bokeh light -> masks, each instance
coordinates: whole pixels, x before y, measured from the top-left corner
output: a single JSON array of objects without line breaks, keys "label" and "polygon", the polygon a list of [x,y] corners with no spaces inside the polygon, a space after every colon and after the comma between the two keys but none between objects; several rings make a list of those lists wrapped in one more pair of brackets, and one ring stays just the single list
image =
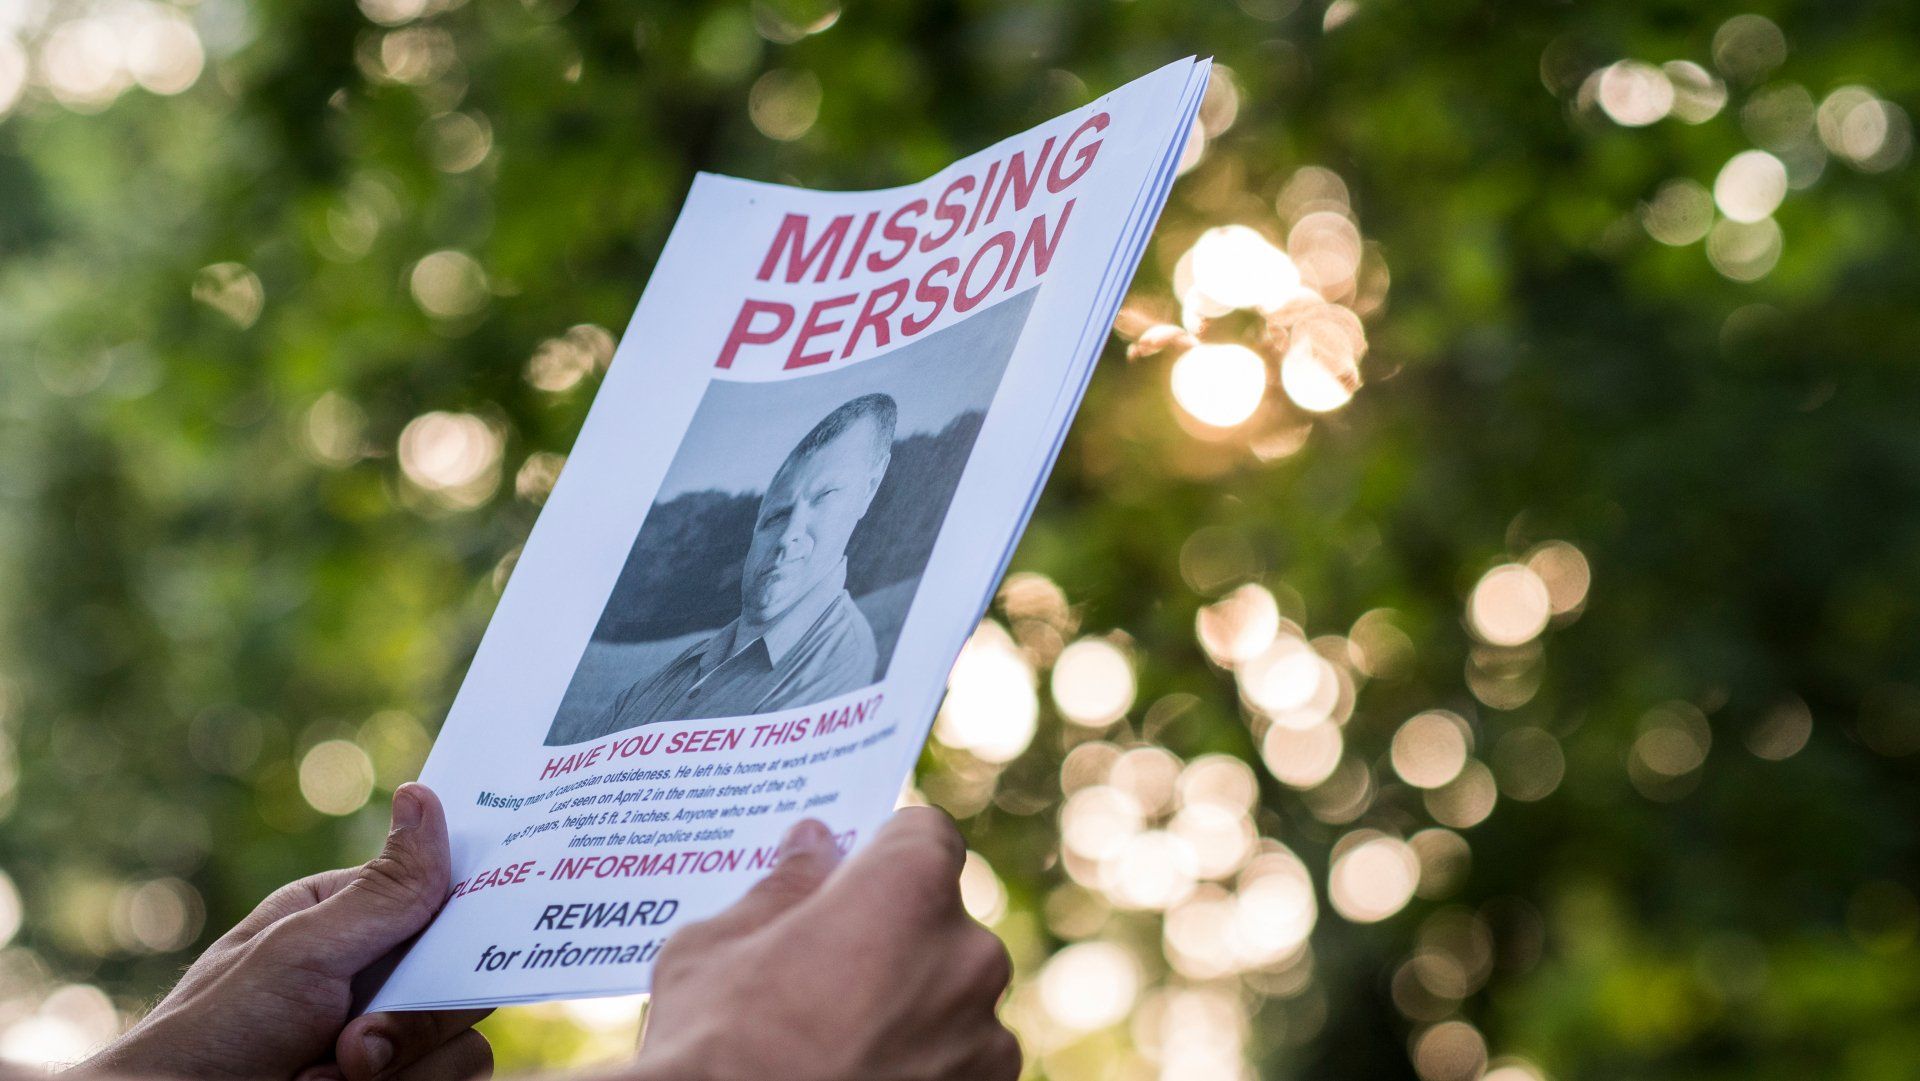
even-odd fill
[{"label": "bokeh light", "polygon": [[1780,227],[1769,217],[1755,222],[1719,221],[1707,237],[1707,251],[1710,262],[1721,274],[1733,281],[1750,282],[1766,276],[1778,262],[1783,250],[1783,237]]},{"label": "bokeh light", "polygon": [[407,86],[427,86],[449,74],[458,64],[458,52],[453,37],[447,30],[434,26],[411,25],[388,32],[368,42],[371,47],[363,47],[356,57],[368,78],[374,81]]},{"label": "bokeh light", "polygon": [[1340,727],[1328,721],[1321,721],[1305,728],[1295,728],[1277,724],[1269,728],[1261,744],[1262,760],[1276,779],[1293,788],[1311,788],[1326,781],[1340,764],[1344,743]]},{"label": "bokeh light", "polygon": [[1429,815],[1440,824],[1462,830],[1474,827],[1485,821],[1495,808],[1498,795],[1497,783],[1490,769],[1478,760],[1469,760],[1455,779],[1443,787],[1427,792],[1423,801]]},{"label": "bokeh light", "polygon": [[1814,131],[1816,108],[1814,97],[1806,87],[1791,82],[1773,82],[1751,92],[1739,113],[1740,125],[1756,146],[1790,156],[1796,156],[1796,151],[1803,148]]},{"label": "bokeh light", "polygon": [[485,420],[471,413],[435,411],[413,419],[403,430],[398,441],[398,457],[402,472],[408,480],[449,507],[466,508],[477,506],[490,497],[498,486],[503,439]]},{"label": "bokeh light", "polygon": [[1031,742],[1038,723],[1038,703],[1034,672],[1002,626],[990,620],[983,622],[963,647],[950,675],[947,694],[936,719],[934,734],[945,745],[966,751],[986,763],[1005,763],[1019,756]]},{"label": "bokeh light", "polygon": [[1282,359],[1280,373],[1282,389],[1295,404],[1310,412],[1323,413],[1339,409],[1352,399],[1353,391],[1339,373],[1352,371],[1351,361],[1337,352],[1337,345],[1329,345],[1329,341],[1337,342],[1341,339],[1307,335],[1297,338]]},{"label": "bokeh light", "polygon": [[66,107],[81,112],[96,112],[106,108],[134,82],[127,64],[126,42],[114,20],[96,15],[77,18],[57,25],[47,36],[40,49],[40,72],[53,96]]},{"label": "bokeh light", "polygon": [[221,313],[242,329],[252,326],[261,313],[265,300],[264,288],[258,276],[243,264],[229,262],[209,265],[198,272],[192,287],[192,298]]},{"label": "bokeh light", "polygon": [[1340,694],[1341,680],[1333,665],[1305,642],[1291,636],[1280,636],[1265,650],[1240,666],[1236,673],[1241,691],[1249,704],[1286,724],[1303,727],[1330,715]]},{"label": "bokeh light", "polygon": [[1396,773],[1409,784],[1422,789],[1440,788],[1458,777],[1472,749],[1472,733],[1466,722],[1457,715],[1444,711],[1429,711],[1415,716],[1404,722],[1394,734],[1391,745],[1391,760]]},{"label": "bokeh light", "polygon": [[[1296,169],[1275,201],[1279,226],[1236,223],[1203,229],[1172,265],[1172,294],[1181,314],[1179,325],[1168,323],[1155,307],[1128,308],[1116,326],[1132,342],[1127,355],[1136,359],[1176,347],[1183,350],[1171,370],[1173,398],[1183,418],[1198,423],[1192,434],[1217,441],[1246,425],[1245,447],[1257,461],[1275,462],[1300,452],[1312,430],[1311,416],[1335,411],[1349,403],[1362,382],[1359,366],[1369,347],[1360,316],[1380,310],[1390,280],[1377,246],[1362,238],[1343,179],[1321,166]],[[1263,319],[1257,334],[1247,335],[1237,312],[1254,312]],[[1286,405],[1263,411],[1268,385],[1278,384]],[[1204,147],[1205,135],[1198,135],[1189,150]]]},{"label": "bokeh light", "polygon": [[351,464],[367,452],[365,437],[367,418],[364,410],[344,395],[335,391],[328,391],[319,396],[307,410],[303,435],[306,448],[315,460],[323,464],[337,467]]},{"label": "bokeh light", "polygon": [[565,463],[565,457],[552,452],[542,451],[530,455],[515,473],[514,490],[518,497],[536,505],[543,504],[557,482]]},{"label": "bokeh light", "polygon": [[298,775],[300,792],[309,805],[324,814],[339,816],[351,814],[366,805],[372,792],[375,779],[373,764],[365,752],[355,743],[345,740],[327,740],[315,745],[300,760]]},{"label": "bokeh light", "polygon": [[1649,711],[1641,718],[1629,759],[1629,772],[1644,793],[1654,796],[1663,790],[1660,783],[1686,777],[1704,765],[1712,743],[1712,731],[1706,717],[1697,707],[1685,702],[1669,702]]},{"label": "bokeh light", "polygon": [[1134,747],[1122,753],[1112,761],[1107,778],[1108,783],[1131,796],[1148,815],[1162,815],[1174,806],[1182,764],[1179,758],[1163,747],[1146,745]]},{"label": "bokeh light", "polygon": [[1115,744],[1102,740],[1092,740],[1078,744],[1068,751],[1061,763],[1059,773],[1062,794],[1070,795],[1084,788],[1105,784],[1115,763],[1122,753]]},{"label": "bokeh light", "polygon": [[1520,727],[1504,733],[1495,744],[1491,757],[1491,763],[1499,789],[1504,796],[1522,802],[1534,802],[1545,798],[1557,789],[1565,775],[1566,759],[1559,740],[1551,733],[1537,727]]},{"label": "bokeh light", "polygon": [[1138,962],[1121,946],[1107,941],[1090,941],[1067,946],[1050,958],[1039,974],[1038,984],[1041,1004],[1054,1022],[1072,1031],[1088,1032],[1112,1026],[1125,1019],[1133,1007],[1140,990],[1142,976]]},{"label": "bokeh light", "polygon": [[166,4],[146,3],[127,9],[139,13],[127,20],[133,24],[125,39],[125,64],[134,81],[144,89],[159,95],[178,94],[193,86],[201,76],[205,61],[204,49],[192,23],[183,12]]},{"label": "bokeh light", "polygon": [[1711,42],[1712,55],[1716,67],[1730,79],[1743,84],[1756,83],[1782,64],[1787,56],[1787,41],[1779,26],[1763,15],[1746,13],[1728,19],[1716,29]]},{"label": "bokeh light", "polygon": [[164,878],[126,886],[115,895],[111,920],[114,936],[123,948],[140,952],[169,953],[184,948],[199,935],[205,918],[204,905],[199,893],[189,884],[177,878]]},{"label": "bokeh light", "polygon": [[1169,962],[1181,975],[1198,980],[1215,980],[1232,974],[1238,969],[1233,932],[1234,901],[1232,895],[1219,886],[1207,885],[1168,911],[1163,922],[1163,948]]},{"label": "bokeh light", "polygon": [[1576,612],[1585,604],[1592,582],[1591,567],[1585,555],[1575,545],[1562,541],[1548,541],[1538,546],[1529,553],[1525,561],[1527,567],[1537,575],[1548,591],[1551,613],[1557,617]]},{"label": "bokeh light", "polygon": [[1247,1070],[1242,1057],[1248,1029],[1245,1008],[1232,991],[1217,986],[1169,987],[1144,1003],[1135,1022],[1135,1042],[1158,1064],[1158,1072],[1142,1075],[1168,1081],[1185,1078],[1244,1081]]},{"label": "bokeh light", "polygon": [[1642,127],[1655,123],[1668,115],[1674,105],[1675,93],[1672,82],[1662,69],[1638,60],[1621,60],[1598,72],[1595,93],[1600,106],[1615,123],[1629,127]]},{"label": "bokeh light", "polygon": [[1251,768],[1238,758],[1222,754],[1210,754],[1198,757],[1184,767],[1176,783],[1180,803],[1183,807],[1210,806],[1241,814],[1251,811],[1258,799],[1258,782]]},{"label": "bokeh light", "polygon": [[1416,895],[1428,899],[1437,899],[1449,896],[1463,885],[1471,865],[1471,847],[1462,836],[1448,829],[1435,827],[1419,831],[1407,840],[1419,863],[1419,876]]},{"label": "bokeh light", "polygon": [[1552,596],[1540,575],[1526,565],[1504,564],[1488,571],[1473,588],[1468,604],[1468,622],[1475,633],[1488,643],[1499,646],[1518,646],[1531,641],[1545,630],[1553,612]]},{"label": "bokeh light", "polygon": [[1319,821],[1331,825],[1342,825],[1354,822],[1368,812],[1379,794],[1380,788],[1372,769],[1358,757],[1347,755],[1339,760],[1332,773],[1319,784],[1303,791],[1301,797],[1309,812]]},{"label": "bokeh light", "polygon": [[1450,1020],[1431,1026],[1417,1035],[1413,1042],[1413,1064],[1422,1081],[1480,1081],[1487,1062],[1487,1051],[1484,1039],[1473,1026],[1463,1021]]},{"label": "bokeh light", "polygon": [[1305,865],[1291,850],[1278,846],[1259,855],[1241,874],[1236,892],[1232,931],[1240,965],[1244,968],[1270,965],[1294,956],[1306,943],[1317,922],[1318,908],[1312,879]]},{"label": "bokeh light", "polygon": [[452,249],[430,253],[414,265],[409,278],[409,287],[416,302],[427,315],[442,319],[455,319],[476,313],[487,303],[489,286],[485,272],[470,254]]},{"label": "bokeh light", "polygon": [[1216,62],[1203,95],[1197,118],[1207,139],[1214,139],[1225,133],[1237,119],[1240,105],[1239,79],[1234,70],[1224,64]]},{"label": "bokeh light", "polygon": [[768,137],[779,141],[788,142],[801,138],[811,129],[819,117],[823,94],[820,80],[813,72],[803,69],[775,69],[764,74],[753,84],[748,101],[749,115],[755,127]]},{"label": "bokeh light", "polygon": [[1102,890],[1118,908],[1146,911],[1162,911],[1182,901],[1193,892],[1200,874],[1199,858],[1185,838],[1168,830],[1144,830],[1126,839],[1118,852],[1101,864],[1099,881]]},{"label": "bokeh light", "polygon": [[1101,861],[1117,856],[1128,841],[1140,832],[1145,822],[1145,812],[1133,797],[1115,787],[1104,785],[1093,785],[1072,793],[1062,806],[1059,817],[1061,842],[1068,851],[1091,861]]},{"label": "bokeh light", "polygon": [[1337,844],[1328,882],[1328,896],[1336,912],[1351,922],[1372,923],[1387,919],[1401,910],[1412,899],[1419,880],[1420,864],[1412,848],[1402,840],[1376,831],[1362,830],[1347,835]]},{"label": "bokeh light", "polygon": [[1175,401],[1185,413],[1201,423],[1216,428],[1232,428],[1245,422],[1258,408],[1266,392],[1268,374],[1265,362],[1249,348],[1232,343],[1201,343],[1183,353],[1175,362],[1171,371],[1171,387]]},{"label": "bokeh light", "polygon": [[1703,67],[1690,61],[1676,60],[1663,63],[1661,67],[1675,93],[1670,115],[1688,124],[1702,124],[1718,115],[1728,102],[1728,91],[1724,83]]},{"label": "bokeh light", "polygon": [[1219,600],[1200,609],[1196,618],[1196,632],[1200,643],[1213,662],[1224,667],[1232,667],[1251,660],[1272,646],[1282,627],[1278,604],[1271,591],[1255,583],[1248,583],[1237,588]]},{"label": "bokeh light", "polygon": [[50,991],[35,1007],[6,1021],[0,1031],[0,1060],[36,1067],[49,1067],[78,1062],[119,1034],[122,1022],[108,996],[97,987],[85,984],[65,984]]},{"label": "bokeh light", "polygon": [[611,360],[614,349],[613,337],[603,328],[589,323],[571,327],[564,335],[542,341],[528,362],[525,371],[526,382],[538,389],[552,393],[562,393],[572,389],[587,376],[598,370],[604,370]]},{"label": "bokeh light", "polygon": [[491,124],[484,115],[466,112],[447,112],[426,121],[422,127],[422,136],[437,169],[450,174],[466,173],[478,167],[488,159],[493,146],[493,134]]},{"label": "bokeh light", "polygon": [[1494,1059],[1481,1081],[1549,1081],[1545,1073],[1531,1063],[1511,1058]]},{"label": "bokeh light", "polygon": [[1772,761],[1785,761],[1805,748],[1812,734],[1814,725],[1811,711],[1805,702],[1795,696],[1772,706],[1747,734],[1746,744],[1750,751],[1758,757]]},{"label": "bokeh light", "polygon": [[984,856],[970,850],[966,854],[959,880],[959,885],[963,906],[973,919],[990,926],[999,922],[1007,907],[1007,894],[1004,885]]},{"label": "bokeh light", "polygon": [[1205,230],[1196,241],[1188,256],[1191,260],[1191,288],[1220,309],[1276,309],[1299,293],[1301,277],[1291,258],[1258,232],[1244,225],[1230,225]]},{"label": "bokeh light", "polygon": [[1879,97],[1865,87],[1852,85],[1836,88],[1820,103],[1817,114],[1817,126],[1820,139],[1827,149],[1861,171],[1873,173],[1884,172],[1906,161],[1911,152],[1912,130],[1908,114],[1898,105]]},{"label": "bokeh light", "polygon": [[1641,220],[1649,235],[1663,244],[1682,246],[1698,242],[1706,236],[1714,221],[1714,198],[1705,187],[1690,179],[1676,179],[1665,182],[1642,208]]},{"label": "bokeh light", "polygon": [[30,61],[25,49],[13,38],[0,33],[0,117],[4,117],[19,103],[27,88],[30,72]]},{"label": "bokeh light", "polygon": [[1052,697],[1062,716],[1071,722],[1090,727],[1103,727],[1124,716],[1133,703],[1136,691],[1132,664],[1125,652],[1106,638],[1083,638],[1067,646],[1056,659],[1051,679]]},{"label": "bokeh light", "polygon": [[1787,168],[1777,157],[1762,150],[1748,150],[1734,156],[1719,172],[1714,185],[1714,201],[1724,216],[1735,222],[1752,223],[1768,218],[1780,205],[1788,190]]},{"label": "bokeh light", "polygon": [[1235,811],[1212,803],[1195,803],[1184,807],[1173,816],[1168,825],[1169,832],[1184,842],[1193,855],[1196,875],[1204,880],[1224,878],[1238,871],[1253,854],[1257,838],[1255,827],[1245,811]]},{"label": "bokeh light", "polygon": [[20,895],[10,875],[0,870],[0,948],[11,942],[21,927],[24,911]]},{"label": "bokeh light", "polygon": [[1370,677],[1391,678],[1405,671],[1415,660],[1415,648],[1412,638],[1394,622],[1396,614],[1390,609],[1379,608],[1368,611],[1355,621],[1348,634],[1349,652],[1355,669]]},{"label": "bokeh light", "polygon": [[1287,248],[1298,265],[1301,281],[1310,291],[1291,297],[1311,307],[1322,298],[1338,299],[1351,294],[1364,254],[1364,242],[1348,208],[1325,208],[1308,210],[1299,217],[1288,231]]}]

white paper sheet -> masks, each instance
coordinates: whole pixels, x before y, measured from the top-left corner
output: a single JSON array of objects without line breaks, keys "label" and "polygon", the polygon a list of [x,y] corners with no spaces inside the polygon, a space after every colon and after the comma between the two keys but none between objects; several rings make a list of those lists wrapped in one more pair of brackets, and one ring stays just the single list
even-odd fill
[{"label": "white paper sheet", "polygon": [[814,192],[704,174],[697,178],[564,470],[532,533],[422,774],[447,807],[454,854],[454,895],[375,995],[371,1009],[418,1009],[647,991],[654,957],[677,926],[718,913],[767,871],[780,837],[799,817],[821,818],[851,851],[889,814],[934,718],[951,667],[998,581],[1057,451],[1167,191],[1208,75],[1207,61],[1175,62],[1082,108],[960,161],[920,184],[871,193]]}]

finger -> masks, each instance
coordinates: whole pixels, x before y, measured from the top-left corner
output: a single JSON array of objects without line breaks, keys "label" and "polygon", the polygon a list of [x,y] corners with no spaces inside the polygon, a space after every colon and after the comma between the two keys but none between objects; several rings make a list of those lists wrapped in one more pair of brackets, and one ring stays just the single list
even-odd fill
[{"label": "finger", "polygon": [[995,1022],[1014,970],[1010,953],[997,936],[957,913],[932,927],[915,927],[902,921],[899,925],[883,916],[859,919],[868,948],[901,951],[926,964],[927,977],[920,998],[923,1015],[942,1018],[951,1023]]},{"label": "finger", "polygon": [[295,1075],[294,1081],[346,1081],[337,1065],[330,1063],[322,1065],[308,1067]]},{"label": "finger", "polygon": [[950,815],[932,807],[907,807],[896,812],[861,851],[847,862],[820,893],[822,905],[885,905],[915,916],[943,915],[959,904],[958,879],[965,856],[965,843]]},{"label": "finger", "polygon": [[368,1081],[389,1076],[412,1064],[422,1061],[442,1047],[457,1039],[490,1014],[491,1010],[411,1011],[368,1014],[355,1019],[344,1028],[335,1043],[335,1058],[347,1081]]},{"label": "finger", "polygon": [[379,856],[351,873],[342,887],[311,907],[282,920],[280,940],[301,953],[300,963],[344,977],[355,974],[422,930],[445,900],[451,872],[445,813],[433,792],[418,784],[406,784],[396,791],[393,803],[393,825]]},{"label": "finger", "polygon": [[284,885],[265,898],[256,908],[221,937],[220,944],[233,945],[246,941],[280,920],[309,908],[337,892],[351,879],[358,869],[346,868],[321,872]]},{"label": "finger", "polygon": [[959,1067],[948,1074],[952,1081],[1017,1081],[1022,1071],[1023,1055],[1018,1039],[1011,1031],[996,1023],[989,1034],[983,1039],[976,1053]]},{"label": "finger", "polygon": [[904,852],[939,860],[938,866],[957,881],[966,853],[965,841],[953,819],[944,811],[930,806],[909,806],[896,811],[875,835],[872,841],[851,862],[850,866],[857,866],[863,861],[875,864],[888,864]]},{"label": "finger", "polygon": [[391,1072],[391,1081],[466,1081],[470,1079],[491,1077],[493,1070],[493,1056],[488,1040],[478,1032],[468,1029],[410,1066]]},{"label": "finger", "polygon": [[771,920],[817,890],[840,862],[840,853],[829,829],[817,820],[807,819],[793,825],[781,843],[774,870],[752,887],[740,900],[708,923],[721,926],[735,925],[758,926]]},{"label": "finger", "polygon": [[1023,1060],[1023,1051],[1016,1035],[1005,1027],[999,1027],[993,1037],[989,1039],[980,1070],[972,1075],[980,1081],[1017,1081],[1022,1072]]},{"label": "finger", "polygon": [[1012,979],[1013,967],[1010,952],[998,936],[976,925],[960,956],[957,982],[963,986],[967,997],[983,1005],[989,1014],[993,1013]]}]

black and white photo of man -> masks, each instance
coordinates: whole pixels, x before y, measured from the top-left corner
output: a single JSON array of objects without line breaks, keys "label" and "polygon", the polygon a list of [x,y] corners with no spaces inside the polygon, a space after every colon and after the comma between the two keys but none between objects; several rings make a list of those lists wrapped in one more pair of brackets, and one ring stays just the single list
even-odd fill
[{"label": "black and white photo of man", "polygon": [[821,419],[787,455],[762,498],[740,580],[741,614],[710,637],[693,645],[656,673],[635,683],[613,701],[598,728],[609,733],[659,721],[756,714],[814,702],[863,687],[874,680],[877,656],[872,629],[847,590],[846,546],[878,491],[891,457],[898,409],[889,395],[874,393],[848,401]]},{"label": "black and white photo of man", "polygon": [[1031,289],[890,352],[842,367],[771,380],[713,379],[689,418],[551,721],[545,744],[562,747],[647,725],[791,712],[867,690],[884,681],[1033,298]]}]

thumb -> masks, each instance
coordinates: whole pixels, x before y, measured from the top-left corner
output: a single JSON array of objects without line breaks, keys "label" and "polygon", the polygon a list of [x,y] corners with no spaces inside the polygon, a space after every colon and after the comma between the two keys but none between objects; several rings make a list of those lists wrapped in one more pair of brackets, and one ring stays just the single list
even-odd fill
[{"label": "thumb", "polygon": [[716,917],[714,922],[756,927],[773,919],[814,893],[840,862],[841,854],[829,829],[817,819],[805,819],[794,825],[781,842],[774,870],[754,885],[739,901]]},{"label": "thumb", "polygon": [[329,897],[286,921],[294,926],[286,938],[318,954],[310,959],[345,977],[361,970],[423,930],[443,904],[449,885],[451,863],[445,816],[437,797],[425,786],[409,783],[394,792],[392,826],[379,855],[353,872],[347,883]]}]

